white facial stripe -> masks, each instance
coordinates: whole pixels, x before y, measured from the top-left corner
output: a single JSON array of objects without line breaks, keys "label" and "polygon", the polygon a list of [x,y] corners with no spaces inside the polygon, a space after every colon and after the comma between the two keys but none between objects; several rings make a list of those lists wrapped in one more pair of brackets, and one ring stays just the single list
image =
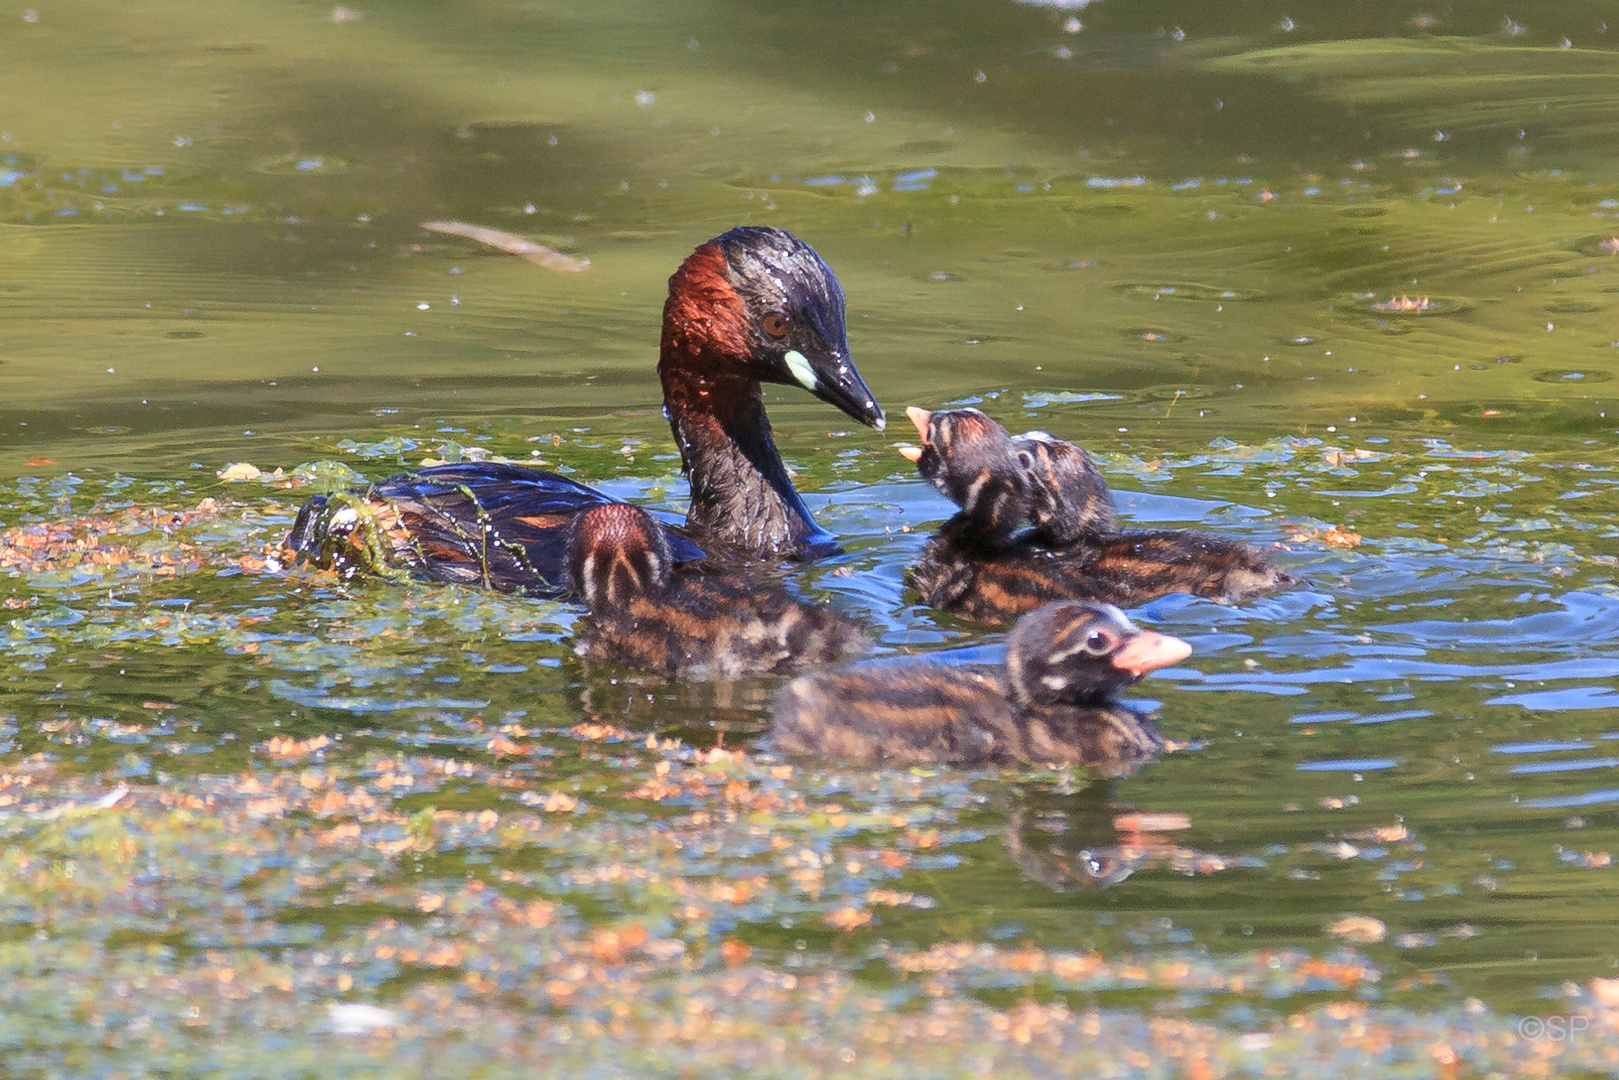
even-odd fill
[{"label": "white facial stripe", "polygon": [[596,599],[596,581],[595,572],[596,554],[593,550],[585,559],[582,568],[581,575],[583,580],[577,583],[584,592],[587,605],[594,603]]},{"label": "white facial stripe", "polygon": [[1063,650],[1049,653],[1044,658],[1048,664],[1056,664],[1080,654],[1089,653],[1082,643],[1081,645]]},{"label": "white facial stripe", "polygon": [[804,388],[813,392],[817,388],[818,380],[815,372],[806,357],[796,350],[791,350],[786,353],[784,358],[788,368],[793,376]]},{"label": "white facial stripe", "polygon": [[1132,631],[1136,629],[1135,625],[1131,621],[1120,609],[1113,605],[1109,604],[1098,604],[1097,606],[1108,613],[1118,621],[1122,625]]},{"label": "white facial stripe", "polygon": [[964,509],[970,512],[974,510],[981,495],[983,487],[990,477],[990,470],[986,468],[979,475],[969,486],[965,494],[962,505]]}]

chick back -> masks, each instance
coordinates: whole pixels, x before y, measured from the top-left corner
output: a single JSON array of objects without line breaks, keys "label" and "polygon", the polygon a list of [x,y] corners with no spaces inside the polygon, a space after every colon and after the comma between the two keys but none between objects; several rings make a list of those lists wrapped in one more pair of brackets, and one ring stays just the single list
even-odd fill
[{"label": "chick back", "polygon": [[681,678],[728,678],[793,670],[846,659],[863,651],[870,644],[857,625],[832,609],[798,600],[779,587],[755,585],[736,576],[677,575],[664,592],[634,597],[624,606],[593,613],[577,638],[576,652],[585,658]]},{"label": "chick back", "polygon": [[964,547],[942,533],[929,542],[911,573],[911,581],[926,604],[976,622],[1005,624],[1046,604],[1063,599],[1089,600],[1129,608],[1172,593],[1183,592],[1227,603],[1237,603],[1295,584],[1297,579],[1276,566],[1264,552],[1248,544],[1194,532],[1161,530],[1110,534],[1054,550],[1027,543],[989,554]]},{"label": "chick back", "polygon": [[822,756],[859,764],[908,764],[931,763],[982,764],[1018,759],[1020,742],[1016,713],[999,681],[976,671],[924,663],[896,663],[862,666],[801,676],[782,689],[775,705],[772,739],[779,751]]}]

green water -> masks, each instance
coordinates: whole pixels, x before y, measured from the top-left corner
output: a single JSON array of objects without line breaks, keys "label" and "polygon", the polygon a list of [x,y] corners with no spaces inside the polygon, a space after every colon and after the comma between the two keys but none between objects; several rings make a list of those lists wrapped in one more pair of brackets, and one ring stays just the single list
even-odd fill
[{"label": "green water", "polygon": [[[456,1076],[532,1061],[515,1031],[631,1072],[679,1071],[640,1046],[664,1005],[751,978],[785,996],[766,1017],[733,1000],[733,1043],[766,1045],[776,1024],[838,1033],[795,1057],[694,1056],[714,1070],[863,1069],[873,1011],[961,1008],[960,1038],[1028,996],[1097,1011],[1123,1045],[1141,1025],[1180,1017],[1242,1044],[1226,1064],[1363,1071],[1367,1060],[1289,1050],[1287,1020],[1369,1002],[1401,1029],[1587,1010],[1592,979],[1619,977],[1619,587],[1615,587],[1619,342],[1619,19],[1597,2],[1426,14],[1398,4],[1102,2],[1069,12],[1009,3],[312,5],[241,2],[217,9],[157,1],[0,12],[0,527],[104,516],[128,563],[9,567],[0,578],[0,799],[0,963],[7,973],[0,1043],[29,1076],[215,1069],[314,1076],[323,1066]],[[718,765],[644,736],[745,749],[767,726],[774,680],[678,688],[582,667],[570,651],[571,608],[447,589],[355,583],[243,562],[282,536],[306,490],[216,480],[227,462],[286,469],[333,459],[372,479],[464,447],[563,467],[616,493],[677,506],[683,491],[653,369],[665,278],[696,242],[748,221],[785,226],[816,246],[845,285],[854,358],[886,409],[961,401],[1083,443],[1099,456],[1128,522],[1188,525],[1265,544],[1333,525],[1365,537],[1349,550],[1306,538],[1279,555],[1305,586],[1237,609],[1170,597],[1135,614],[1197,645],[1190,662],[1143,685],[1181,750],[1127,778],[777,769],[763,752]],[[995,638],[916,606],[902,573],[947,507],[880,436],[787,389],[770,391],[777,439],[812,507],[849,553],[799,573],[798,585],[870,624],[883,649],[993,658]],[[592,928],[630,923],[682,948],[654,950],[635,1009],[547,990]],[[923,994],[898,957],[958,942],[1098,954],[1109,967],[1088,983],[975,960]],[[447,217],[518,231],[591,263],[565,276],[417,228]],[[1131,964],[1270,971],[1359,963],[1376,979],[1244,983],[1218,992],[1128,973]],[[397,1056],[326,1033],[329,1001],[381,1003],[412,1019]],[[646,795],[659,763],[747,784],[768,806]],[[1114,817],[1134,811],[1187,815],[1168,848],[1119,853]],[[1612,1072],[1613,1032],[1555,1046],[1554,1067]],[[555,922],[488,930],[489,904],[556,902]],[[1386,940],[1345,945],[1324,930],[1347,913],[1381,919]],[[837,981],[861,1006],[781,989],[781,972]],[[400,961],[437,941],[467,950],[458,965]],[[123,784],[131,793],[107,811],[55,811]],[[365,841],[353,849],[310,838],[352,817]],[[152,517],[208,497],[223,507],[192,522]],[[997,1069],[1062,1069],[1012,1045]],[[632,732],[607,744],[568,733],[584,720]],[[288,758],[268,739],[337,739]],[[845,931],[822,918],[850,906],[874,919]],[[323,784],[374,803],[316,806]],[[279,792],[276,808],[241,793],[246,776]],[[489,747],[502,724],[521,754]]]}]

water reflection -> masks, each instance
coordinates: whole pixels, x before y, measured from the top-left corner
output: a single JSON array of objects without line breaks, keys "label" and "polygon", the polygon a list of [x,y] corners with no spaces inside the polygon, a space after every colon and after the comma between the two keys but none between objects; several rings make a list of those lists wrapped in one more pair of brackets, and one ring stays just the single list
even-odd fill
[{"label": "water reflection", "polygon": [[1160,810],[1142,810],[1117,800],[1110,784],[1093,784],[1070,796],[1045,787],[1020,788],[1011,794],[1005,837],[1008,854],[1023,875],[1054,890],[1109,888],[1118,885],[1140,871],[1158,869],[1189,876],[1213,874],[1238,865],[1263,865],[1257,860],[1232,859],[1195,850],[1177,841],[1177,835],[1192,826],[1185,813]]}]

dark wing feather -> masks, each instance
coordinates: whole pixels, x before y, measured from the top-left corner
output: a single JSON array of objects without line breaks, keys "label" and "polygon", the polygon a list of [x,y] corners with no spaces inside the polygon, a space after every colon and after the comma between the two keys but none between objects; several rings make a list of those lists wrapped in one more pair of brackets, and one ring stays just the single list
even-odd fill
[{"label": "dark wing feather", "polygon": [[[568,530],[576,515],[597,505],[622,501],[555,473],[510,463],[476,462],[435,466],[391,477],[365,492],[367,502],[386,505],[398,518],[399,531],[407,537],[393,546],[400,559],[413,574],[435,580],[545,596],[561,596],[570,593],[565,570]],[[706,553],[668,521],[662,521],[676,562],[702,560]],[[289,540],[299,550],[311,549],[318,538],[310,534],[315,516],[307,506]]]}]

